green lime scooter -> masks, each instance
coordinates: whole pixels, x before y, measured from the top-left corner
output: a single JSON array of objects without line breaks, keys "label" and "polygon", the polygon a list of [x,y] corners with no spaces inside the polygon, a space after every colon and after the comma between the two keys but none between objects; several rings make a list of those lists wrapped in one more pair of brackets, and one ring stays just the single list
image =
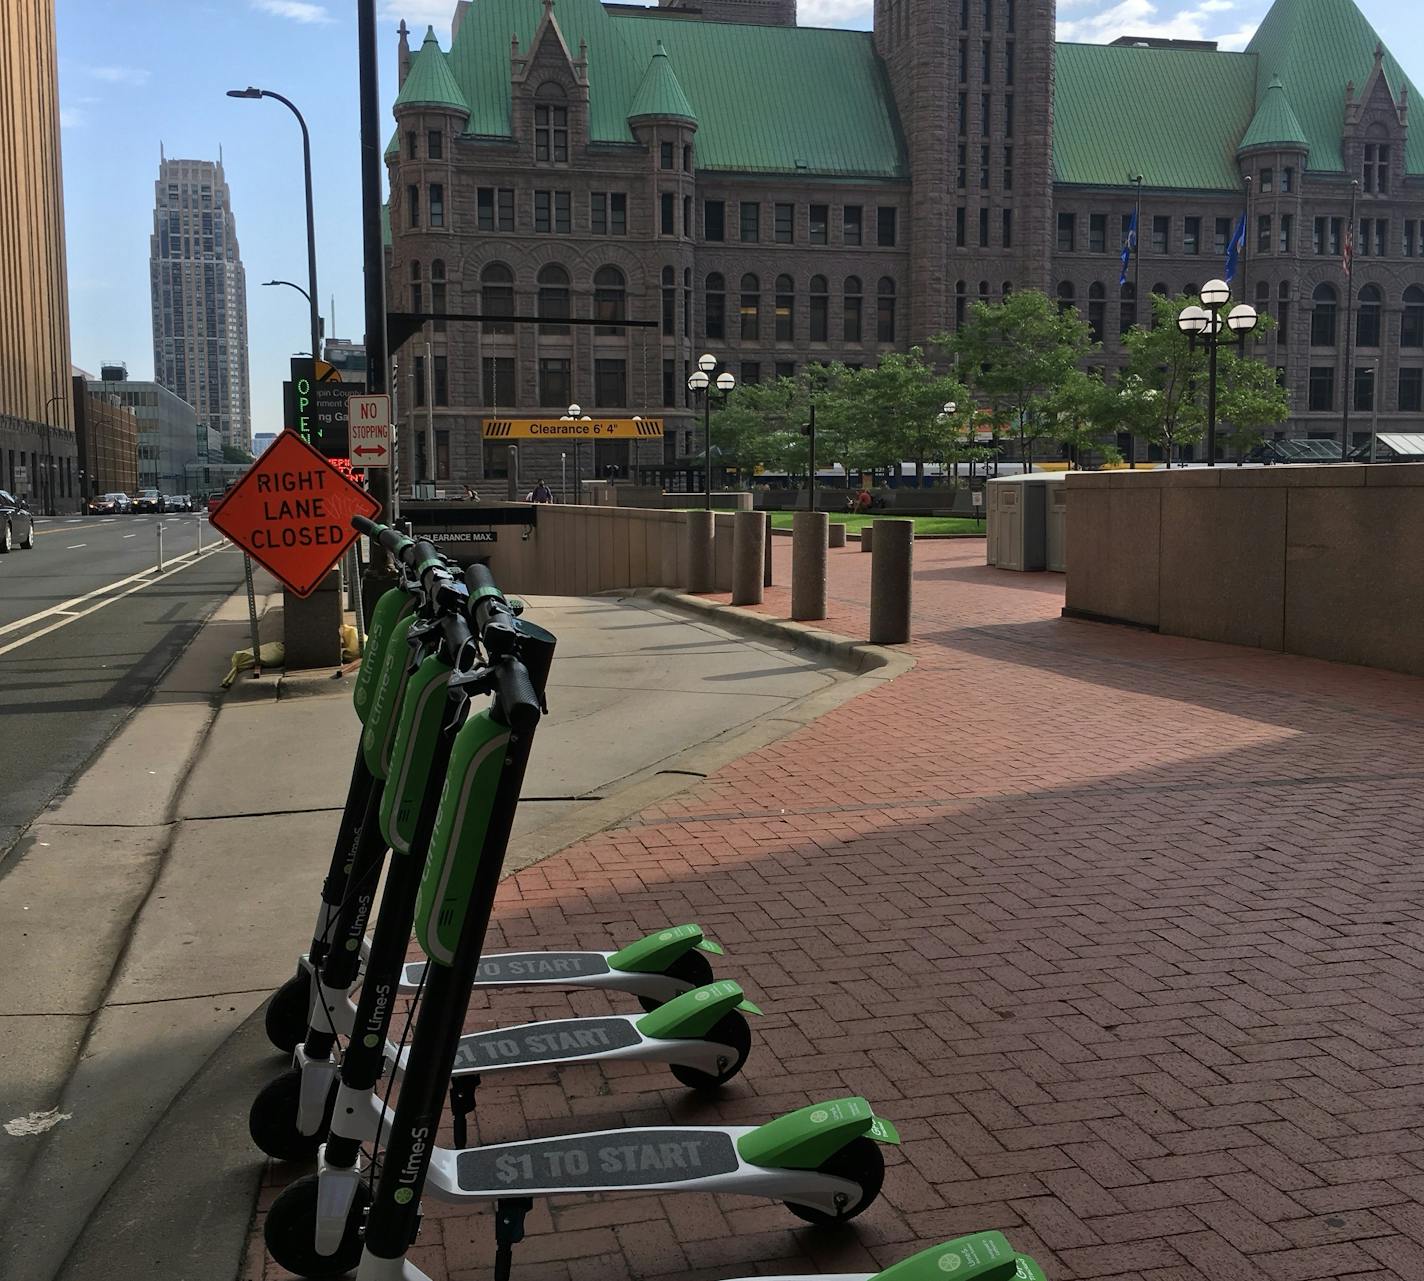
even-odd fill
[{"label": "green lime scooter", "polygon": [[430,963],[396,1108],[387,1110],[371,1093],[352,1102],[375,1113],[386,1141],[373,1199],[363,1186],[359,1141],[347,1136],[343,1086],[316,1174],[289,1185],[268,1212],[264,1234],[270,1254],[281,1266],[306,1277],[336,1277],[359,1263],[361,1281],[412,1281],[423,1276],[406,1256],[418,1230],[422,1192],[456,1203],[493,1203],[496,1213],[495,1281],[507,1281],[532,1198],[607,1192],[734,1192],[782,1199],[797,1216],[817,1224],[841,1223],[862,1212],[878,1196],[885,1168],[877,1142],[899,1142],[892,1125],[876,1117],[864,1099],[846,1098],[807,1107],[759,1127],[666,1126],[603,1131],[466,1149],[444,1149],[435,1142],[526,767],[554,643],[548,632],[496,616],[481,625],[487,667],[467,684],[493,693],[491,706],[466,720],[450,753],[417,904],[415,934]]},{"label": "green lime scooter", "polygon": [[880,1272],[872,1274],[799,1274],[795,1276],[767,1276],[745,1279],[745,1281],[1047,1281],[1045,1273],[1031,1258],[1016,1252],[1006,1238],[998,1231],[987,1231],[954,1239],[922,1251]]},{"label": "green lime scooter", "polygon": [[[467,680],[473,643],[465,613],[505,620],[516,616],[492,584],[472,592],[391,530],[378,535],[418,566],[434,611],[423,632],[440,637],[408,678],[400,662],[385,664],[372,697],[362,742],[371,771],[385,781],[378,819],[384,842],[396,850],[377,918],[376,941],[357,1004],[351,1009],[345,985],[354,972],[359,926],[351,913],[324,970],[318,993],[325,1008],[314,1012],[307,1035],[294,1052],[292,1068],[259,1091],[249,1111],[249,1131],[261,1150],[278,1159],[309,1159],[325,1136],[335,1108],[337,1146],[374,1139],[376,1120],[369,1105],[389,1059],[399,1052],[384,1040],[393,1008],[391,994],[410,934],[417,883],[444,776],[443,759],[468,707]],[[711,985],[667,1015],[655,1011],[640,1022],[615,1016],[497,1030],[467,1038],[463,1069],[450,1084],[457,1136],[461,1138],[480,1076],[474,1065],[498,1072],[552,1061],[581,1062],[629,1058],[663,1062],[689,1088],[715,1089],[739,1071],[750,1048],[751,1034],[739,1010],[754,1010],[734,984]],[[703,938],[697,926],[669,928],[624,950],[622,975],[652,977],[669,986],[668,970]],[[548,961],[547,955],[521,953],[508,980],[520,982],[519,971]],[[398,622],[392,640],[417,632],[416,617],[408,616]],[[338,1040],[359,1026],[360,1037],[338,1058]],[[394,734],[388,728],[396,702],[402,706]],[[404,680],[399,698],[392,692]]]}]

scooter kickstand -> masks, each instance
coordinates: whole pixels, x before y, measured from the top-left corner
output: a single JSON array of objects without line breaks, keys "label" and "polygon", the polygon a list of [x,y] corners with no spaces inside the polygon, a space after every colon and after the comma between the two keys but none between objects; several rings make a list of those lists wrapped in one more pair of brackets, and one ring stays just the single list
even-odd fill
[{"label": "scooter kickstand", "polygon": [[532,1198],[506,1198],[496,1202],[495,1212],[496,1246],[494,1269],[494,1281],[510,1281],[513,1246],[524,1239],[525,1217],[534,1204]]},{"label": "scooter kickstand", "polygon": [[481,1078],[476,1075],[467,1077],[452,1078],[449,1093],[451,1109],[453,1137],[456,1149],[462,1149],[468,1146],[468,1118],[475,1108],[475,1093]]}]

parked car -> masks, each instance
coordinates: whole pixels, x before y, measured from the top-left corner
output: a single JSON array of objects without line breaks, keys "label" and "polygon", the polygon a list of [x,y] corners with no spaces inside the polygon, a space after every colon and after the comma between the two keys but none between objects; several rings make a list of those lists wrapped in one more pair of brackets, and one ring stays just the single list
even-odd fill
[{"label": "parked car", "polygon": [[168,496],[168,510],[178,512],[191,512],[195,509],[191,495],[183,494]]},{"label": "parked car", "polygon": [[85,509],[88,514],[128,514],[132,509],[131,501],[128,495],[120,492],[112,492],[90,498],[85,505]]},{"label": "parked car", "polygon": [[6,491],[0,490],[0,554],[7,553],[16,545],[23,549],[34,548],[35,532],[33,519],[25,499],[16,497]]},{"label": "parked car", "polygon": [[142,488],[134,498],[132,504],[132,510],[136,513],[160,513],[166,510],[164,498],[157,488]]}]

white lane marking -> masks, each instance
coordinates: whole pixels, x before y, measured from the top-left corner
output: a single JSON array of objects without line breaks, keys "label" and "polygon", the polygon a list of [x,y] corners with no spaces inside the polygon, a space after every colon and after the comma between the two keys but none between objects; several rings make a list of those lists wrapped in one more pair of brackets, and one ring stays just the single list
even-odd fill
[{"label": "white lane marking", "polygon": [[70,550],[80,549],[88,546],[87,544],[80,543],[82,544],[70,545],[65,549]]},{"label": "white lane marking", "polygon": [[85,518],[81,517],[77,517],[73,518],[67,518],[66,523],[79,523]]},{"label": "white lane marking", "polygon": [[[127,583],[133,584],[95,603],[87,610],[66,613],[55,622],[5,646],[0,646],[0,657],[55,631],[78,619],[87,617],[120,599],[156,584],[220,551],[236,550],[221,544],[205,550],[201,555],[189,560],[194,553],[186,553],[180,558],[183,562],[151,578],[146,578],[145,574],[153,574],[152,569],[137,577],[146,579],[140,582],[127,579],[98,590],[104,592]],[[46,611],[33,617],[45,617],[64,611],[67,607],[92,598],[97,592]],[[12,624],[6,630],[10,630],[20,624]]]},{"label": "white lane marking", "polygon": [[129,539],[133,538],[137,536],[136,534],[127,534],[122,536],[123,539]]},{"label": "white lane marking", "polygon": [[[98,588],[79,597],[64,601],[6,625],[0,627],[0,637],[7,634],[33,624],[43,619],[85,603],[93,598],[135,582],[153,573],[153,569],[146,569]],[[196,555],[196,548],[176,555],[173,560],[183,560]],[[215,544],[213,548],[204,548],[204,554],[217,548],[221,544]]]}]

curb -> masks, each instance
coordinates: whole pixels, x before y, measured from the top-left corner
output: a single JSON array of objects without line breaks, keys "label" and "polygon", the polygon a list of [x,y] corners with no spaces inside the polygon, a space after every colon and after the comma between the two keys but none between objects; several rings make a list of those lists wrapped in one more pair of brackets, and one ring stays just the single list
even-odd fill
[{"label": "curb", "polygon": [[852,640],[807,624],[765,615],[742,607],[726,604],[667,588],[639,588],[624,594],[671,606],[696,615],[713,624],[760,639],[777,642],[827,658],[844,669],[857,674],[879,671],[888,680],[910,670],[915,664],[914,658],[902,650]]}]

